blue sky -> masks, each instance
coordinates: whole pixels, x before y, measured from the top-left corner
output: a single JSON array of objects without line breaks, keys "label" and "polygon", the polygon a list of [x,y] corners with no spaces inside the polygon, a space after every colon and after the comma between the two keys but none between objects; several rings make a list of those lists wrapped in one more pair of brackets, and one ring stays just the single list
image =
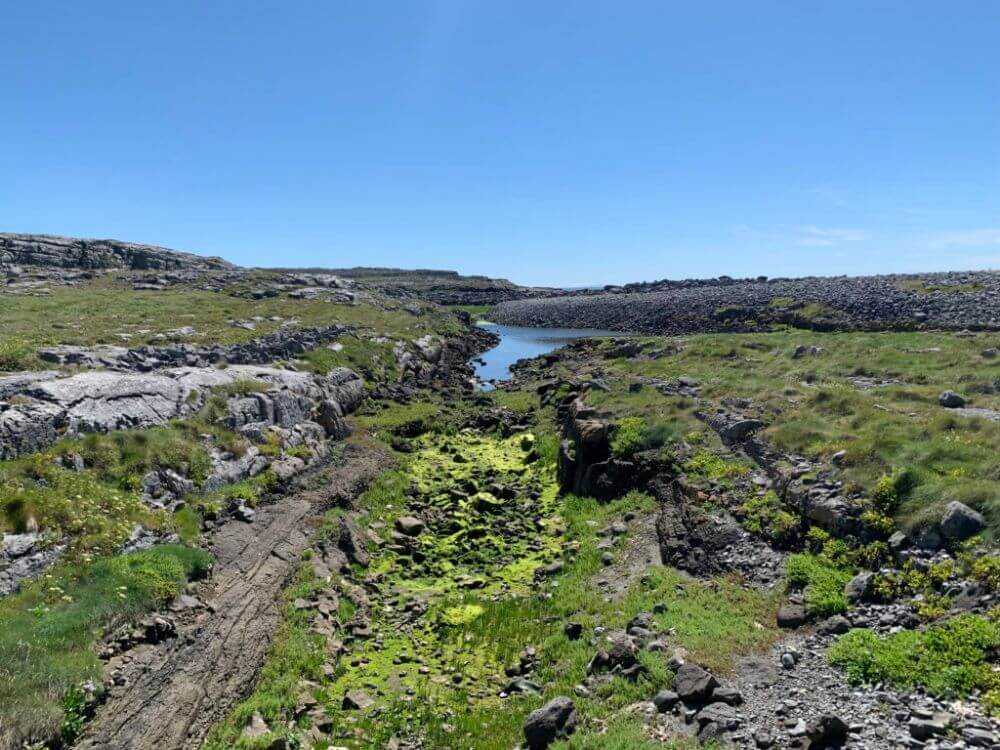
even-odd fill
[{"label": "blue sky", "polygon": [[850,1],[827,2],[525,2],[369,0],[354,2],[95,2],[10,3],[3,11],[0,88],[0,229],[128,239],[218,255],[246,265],[379,265],[450,268],[539,284],[582,285],[668,277],[831,274],[1000,267],[1000,2]]}]

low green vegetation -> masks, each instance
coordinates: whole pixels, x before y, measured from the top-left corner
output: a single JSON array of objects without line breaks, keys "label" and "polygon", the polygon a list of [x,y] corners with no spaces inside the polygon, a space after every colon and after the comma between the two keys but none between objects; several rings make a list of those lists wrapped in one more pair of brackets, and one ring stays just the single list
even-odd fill
[{"label": "low green vegetation", "polygon": [[[239,343],[278,331],[283,324],[302,326],[347,325],[366,335],[412,340],[429,333],[448,334],[460,330],[457,317],[441,308],[426,307],[426,313],[416,317],[400,303],[337,305],[323,299],[292,299],[285,295],[259,299],[237,295],[243,287],[233,286],[231,295],[181,285],[158,291],[134,290],[128,280],[110,275],[72,286],[54,286],[46,296],[0,295],[0,319],[4,323],[0,338],[0,370],[20,370],[35,365],[34,351],[41,346],[60,344],[106,344],[134,346],[179,341],[198,343]],[[255,319],[254,329],[233,326],[231,320]],[[193,328],[195,333],[172,333],[187,327]]]},{"label": "low green vegetation", "polygon": [[933,294],[940,293],[963,294],[976,293],[985,291],[986,287],[984,284],[975,282],[959,284],[928,284],[918,279],[912,280],[904,280],[897,283],[898,287],[903,290],[913,292],[917,294]]},{"label": "low green vegetation", "polygon": [[635,719],[617,718],[609,722],[605,732],[601,734],[591,733],[572,734],[568,739],[552,744],[552,750],[714,750],[720,746],[713,742],[702,744],[693,739],[680,739],[666,743],[651,739],[644,733],[643,723]]},{"label": "low green vegetation", "polygon": [[20,592],[0,601],[0,744],[19,747],[28,738],[58,734],[61,726],[71,736],[78,723],[72,712],[67,717],[65,708],[79,705],[77,691],[86,680],[101,685],[101,666],[94,647],[105,632],[130,621],[177,595],[186,581],[206,575],[212,561],[203,551],[176,545],[165,545],[129,555],[99,559],[87,564],[60,566],[23,586]]},{"label": "low green vegetation", "polygon": [[790,556],[786,562],[786,579],[790,587],[802,588],[807,612],[814,617],[826,617],[847,611],[848,604],[844,591],[845,584],[852,578],[852,572],[837,565],[823,556],[804,553]]},{"label": "low green vegetation", "polygon": [[849,679],[855,683],[883,683],[902,688],[921,688],[935,695],[946,697],[964,696],[974,689],[983,692],[983,706],[994,715],[1000,715],[1000,674],[994,671],[986,656],[1000,647],[1000,623],[995,611],[989,617],[967,614],[957,616],[940,625],[933,625],[923,630],[906,630],[882,637],[867,630],[854,630],[841,637],[828,651],[829,662],[844,668]]},{"label": "low green vegetation", "polygon": [[486,320],[487,314],[491,308],[489,305],[451,305],[447,308],[453,311],[460,311],[468,314],[473,321]]},{"label": "low green vegetation", "polygon": [[715,480],[723,480],[746,476],[750,473],[751,467],[745,460],[729,457],[724,457],[715,452],[708,450],[699,450],[682,464],[684,471],[688,474],[703,478]]},{"label": "low green vegetation", "polygon": [[618,457],[627,457],[641,451],[659,448],[668,443],[672,437],[672,431],[669,426],[661,422],[652,421],[640,416],[622,417],[615,425],[612,434],[610,444],[612,453]]},{"label": "low green vegetation", "polygon": [[27,458],[0,464],[0,527],[13,533],[40,530],[55,542],[67,537],[72,540],[72,551],[81,553],[110,552],[127,539],[138,522],[150,529],[162,527],[166,521],[165,516],[149,511],[135,489],[124,489],[120,484],[103,481],[97,472],[91,470],[77,471],[64,468],[54,462],[49,454],[37,454]]},{"label": "low green vegetation", "polygon": [[[141,479],[148,471],[170,469],[191,480],[197,488],[207,478],[211,469],[211,460],[201,435],[212,434],[216,444],[238,455],[246,451],[246,442],[233,433],[200,417],[142,430],[131,430],[64,440],[51,448],[21,458],[0,463],[0,529],[13,532],[40,530],[53,542],[69,538],[72,553],[109,553],[128,538],[136,524],[152,529],[162,528],[171,521],[164,512],[150,510],[141,499]],[[258,485],[265,477],[254,480]]]},{"label": "low green vegetation", "polygon": [[772,489],[764,493],[747,499],[740,509],[743,515],[743,525],[749,531],[762,535],[779,547],[787,545],[794,540],[802,525],[801,519],[789,510]]},{"label": "low green vegetation", "polygon": [[395,381],[398,377],[398,370],[391,342],[377,337],[360,338],[352,335],[342,337],[333,344],[306,352],[301,357],[309,371],[324,375],[338,367],[347,367],[354,370],[364,378],[367,385],[372,386],[378,382]]},{"label": "low green vegetation", "polygon": [[37,368],[41,364],[35,355],[35,350],[26,340],[16,337],[0,338],[0,372],[29,370]]},{"label": "low green vegetation", "polygon": [[[421,552],[412,559],[381,544],[367,571],[357,571],[381,583],[370,609],[372,636],[356,643],[330,667],[326,641],[313,632],[308,614],[291,605],[257,689],[213,734],[207,748],[252,748],[275,737],[250,741],[242,730],[256,712],[276,734],[289,735],[304,681],[331,721],[330,744],[352,748],[382,746],[392,738],[421,740],[424,747],[507,750],[520,742],[525,715],[555,695],[572,695],[595,651],[587,637],[572,641],[563,630],[565,622],[580,622],[586,635],[595,627],[623,628],[636,613],[654,611],[657,630],[672,632],[671,643],[687,650],[690,658],[720,672],[731,668],[736,655],[768,646],[777,635],[773,625],[778,595],[745,588],[736,580],[697,581],[669,568],[653,568],[615,599],[601,595],[594,580],[603,568],[600,530],[627,512],[651,512],[654,500],[637,492],[606,503],[587,498],[555,496],[554,462],[530,456],[550,452],[522,434],[507,439],[462,431],[454,435],[434,431],[416,440],[418,451],[403,457],[402,469],[383,475],[356,504],[364,512],[360,522],[387,537],[397,518],[418,513],[429,526],[412,544]],[[664,655],[646,652],[640,657],[647,670],[635,683],[617,678],[576,701],[584,722],[603,722],[633,701],[646,699],[670,679]],[[645,748],[641,723],[616,718],[609,735],[598,738],[582,731],[561,748]],[[340,591],[337,633],[343,633],[358,614],[344,593],[351,583],[316,581],[307,565],[287,601],[332,589]],[[503,672],[529,645],[536,650],[536,662],[528,678],[540,686],[538,693],[499,698],[508,681]],[[484,471],[495,482],[536,488],[537,498],[502,498],[468,483],[480,483]],[[414,417],[413,406],[399,406],[374,417],[381,429],[408,424]],[[348,690],[363,690],[377,702],[377,708],[350,712],[340,707]],[[418,605],[420,618],[401,624],[399,614]],[[331,533],[338,527],[334,510],[322,533]],[[549,577],[538,577],[539,569],[558,561]],[[472,495],[452,491],[465,486]]]},{"label": "low green vegetation", "polygon": [[[1000,527],[1000,458],[993,447],[1000,441],[1000,423],[955,413],[938,405],[938,394],[947,389],[964,394],[975,407],[1000,410],[1000,360],[983,357],[981,352],[1000,343],[993,334],[982,333],[970,336],[928,332],[880,333],[828,333],[789,330],[766,333],[701,335],[637,339],[647,349],[638,357],[601,360],[602,376],[610,391],[588,393],[588,404],[625,417],[640,417],[668,424],[674,436],[686,436],[705,429],[695,414],[700,408],[695,399],[663,395],[651,387],[629,390],[639,378],[674,381],[682,377],[697,380],[701,397],[713,401],[749,399],[768,425],[761,434],[779,449],[823,460],[846,450],[841,467],[847,490],[873,494],[881,477],[903,478],[889,512],[906,530],[938,518],[947,502],[957,500],[983,512],[992,530]],[[791,355],[797,345],[816,345],[821,351],[794,359]],[[557,365],[552,375],[580,376]],[[702,447],[713,448],[718,442],[712,435]],[[600,345],[610,350],[613,342]]]}]

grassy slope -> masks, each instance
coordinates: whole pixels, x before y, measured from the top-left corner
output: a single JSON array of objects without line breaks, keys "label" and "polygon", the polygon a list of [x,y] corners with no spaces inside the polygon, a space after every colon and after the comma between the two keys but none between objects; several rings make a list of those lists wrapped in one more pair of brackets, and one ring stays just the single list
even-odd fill
[{"label": "grassy slope", "polygon": [[[148,510],[139,497],[139,479],[152,468],[172,468],[198,481],[208,469],[208,456],[199,436],[212,433],[217,444],[239,454],[244,441],[216,424],[209,413],[157,428],[65,441],[45,451],[0,464],[0,532],[21,532],[38,524],[49,541],[69,540],[65,561],[18,594],[0,601],[0,727],[21,737],[49,735],[62,721],[75,722],[77,688],[84,679],[100,680],[96,646],[104,629],[131,619],[170,598],[186,577],[207,565],[202,552],[177,546],[122,558],[99,557],[116,550],[138,522],[148,528],[172,527],[188,543],[197,542],[201,523],[193,504],[174,515]],[[443,335],[458,330],[455,317],[438,308],[419,318],[389,302],[391,310],[368,304],[351,306],[278,297],[261,301],[183,288],[155,292],[133,291],[125,281],[104,278],[75,287],[55,287],[50,295],[37,297],[0,294],[0,371],[41,365],[33,356],[36,347],[56,343],[124,343],[115,334],[132,333],[129,345],[158,341],[154,334],[189,324],[200,334],[186,339],[203,343],[244,341],[277,330],[280,322],[261,322],[255,331],[231,327],[229,319],[278,316],[301,326],[341,324],[354,326],[361,337],[345,336],[341,352],[324,349],[306,354],[306,367],[320,373],[340,364],[391,377],[395,372],[390,343],[371,339],[416,338],[432,331]],[[262,490],[260,478],[223,489],[197,501],[207,506],[222,504],[232,495],[253,503]],[[78,452],[88,467],[79,472],[59,467],[57,457]]]},{"label": "grassy slope", "polygon": [[[161,342],[157,334],[187,326],[195,328],[196,335],[175,337],[170,340],[198,343],[238,343],[277,331],[284,320],[302,326],[348,325],[376,335],[414,339],[431,332],[445,333],[457,330],[454,316],[428,307],[428,315],[414,316],[392,302],[390,310],[368,304],[338,305],[322,300],[292,300],[285,295],[259,300],[181,287],[158,291],[134,291],[127,281],[105,277],[73,287],[55,287],[47,296],[27,296],[0,294],[0,320],[5,321],[0,336],[0,353],[25,345],[30,348],[56,344],[108,344],[133,346]],[[253,331],[231,326],[229,320],[279,316],[279,321],[262,320]],[[19,367],[6,364],[0,357],[0,368],[12,370]]]},{"label": "grassy slope", "polygon": [[[635,375],[671,379],[686,375],[700,381],[702,395],[717,402],[726,397],[747,397],[764,406],[770,426],[763,433],[780,448],[826,459],[841,448],[848,452],[843,464],[846,481],[865,491],[872,491],[880,477],[895,470],[910,470],[919,481],[902,507],[900,521],[910,525],[938,512],[946,502],[957,499],[985,512],[993,528],[1000,528],[1000,457],[994,449],[1000,437],[1000,424],[955,415],[937,405],[937,395],[947,388],[965,394],[974,406],[1000,409],[1000,361],[983,358],[980,352],[1000,341],[988,334],[966,339],[952,334],[920,333],[825,334],[788,331],[764,334],[692,336],[674,339],[649,339],[656,349],[676,345],[681,351],[654,359],[606,360],[611,393],[592,393],[590,403],[630,415],[642,414],[652,421],[664,422],[676,436],[705,429],[693,416],[696,405],[691,399],[664,397],[649,387],[633,395],[626,388]],[[900,380],[900,384],[861,391],[847,380],[858,375]],[[796,344],[814,344],[824,348],[820,355],[791,359]]]},{"label": "grassy slope", "polygon": [[104,632],[176,596],[186,580],[206,574],[211,560],[203,551],[169,544],[131,555],[97,560],[89,564],[60,566],[22,588],[21,592],[0,601],[0,746],[46,737],[62,728],[63,737],[72,736],[78,718],[70,708],[76,707],[72,691],[87,679],[100,685],[101,667],[94,647]]}]

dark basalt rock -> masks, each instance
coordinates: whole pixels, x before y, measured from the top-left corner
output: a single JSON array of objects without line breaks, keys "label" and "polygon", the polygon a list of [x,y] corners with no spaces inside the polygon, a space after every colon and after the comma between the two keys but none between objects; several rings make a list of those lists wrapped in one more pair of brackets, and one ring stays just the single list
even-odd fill
[{"label": "dark basalt rock", "polygon": [[718,683],[713,675],[698,665],[685,663],[677,671],[674,677],[672,685],[673,689],[684,702],[689,703],[703,702],[709,698]]},{"label": "dark basalt rock", "polygon": [[523,731],[529,750],[543,750],[557,740],[569,736],[575,730],[577,721],[574,702],[570,699],[562,696],[554,699],[542,707],[530,713],[524,722]]}]

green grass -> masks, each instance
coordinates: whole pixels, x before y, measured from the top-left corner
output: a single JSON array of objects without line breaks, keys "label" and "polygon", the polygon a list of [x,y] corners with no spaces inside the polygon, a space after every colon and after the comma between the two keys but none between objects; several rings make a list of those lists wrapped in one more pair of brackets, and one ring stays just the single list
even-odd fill
[{"label": "green grass", "polygon": [[15,337],[0,338],[0,372],[29,370],[39,367],[42,363],[35,357],[35,349],[24,339]]},{"label": "green grass", "polygon": [[628,717],[618,717],[610,721],[603,733],[579,731],[566,740],[559,741],[551,746],[553,750],[695,750],[699,748],[703,750],[712,750],[721,747],[714,742],[701,745],[694,739],[681,739],[664,743],[649,738],[640,720]]},{"label": "green grass", "polygon": [[618,420],[613,427],[610,444],[612,454],[620,458],[625,458],[644,450],[660,448],[670,441],[673,435],[670,425],[657,421],[653,421],[641,416],[626,416]]},{"label": "green grass", "polygon": [[327,346],[306,352],[301,358],[309,371],[324,375],[338,367],[348,367],[360,373],[368,385],[378,382],[395,381],[399,375],[392,343],[371,338],[361,338],[354,336],[345,336],[338,339],[339,351]]},{"label": "green grass", "polygon": [[26,584],[20,592],[0,601],[0,744],[19,747],[25,739],[57,736],[64,719],[64,700],[69,692],[88,679],[100,685],[101,667],[94,648],[103,632],[133,619],[175,596],[187,580],[205,575],[211,563],[210,557],[202,551],[172,544],[125,556],[101,559],[90,564],[58,567],[38,580]]},{"label": "green grass", "polygon": [[949,697],[964,696],[975,688],[987,692],[986,703],[996,714],[997,700],[1000,696],[1000,675],[993,671],[985,655],[1000,647],[1000,625],[995,617],[963,614],[940,625],[933,625],[921,631],[908,630],[881,637],[867,630],[854,630],[841,637],[827,652],[830,663],[844,668],[849,679],[855,683],[884,683],[900,688],[922,688],[934,695]]},{"label": "green grass", "polygon": [[430,400],[421,400],[402,405],[394,404],[366,413],[362,413],[357,416],[357,420],[362,427],[377,437],[389,435],[411,427],[415,430],[424,431],[432,430],[438,425],[441,418],[442,406]]},{"label": "green grass", "polygon": [[[621,629],[635,614],[665,605],[656,618],[658,629],[672,629],[671,644],[687,649],[691,658],[719,672],[731,668],[736,655],[765,647],[777,637],[773,624],[778,595],[745,588],[733,578],[699,582],[671,569],[652,568],[617,600],[607,601],[595,587],[594,576],[603,569],[598,530],[628,511],[650,512],[655,501],[637,492],[607,503],[571,496],[555,501],[553,464],[543,460],[529,465],[528,474],[541,472],[547,485],[538,503],[544,522],[533,527],[541,554],[507,553],[503,545],[518,546],[529,540],[517,536],[506,542],[483,537],[472,555],[449,537],[438,537],[434,525],[420,537],[430,561],[416,566],[388,551],[377,551],[370,568],[399,607],[412,596],[426,600],[428,608],[418,624],[402,631],[385,618],[380,600],[373,601],[372,616],[380,647],[368,641],[340,660],[331,679],[320,671],[325,645],[310,635],[308,619],[290,609],[258,688],[213,734],[209,749],[254,747],[240,733],[255,711],[282,735],[295,705],[300,679],[316,680],[315,694],[335,724],[331,744],[355,748],[380,746],[393,737],[422,736],[426,748],[462,747],[477,750],[506,750],[520,742],[524,715],[555,695],[572,695],[594,650],[587,640],[569,641],[562,629],[567,620],[581,621],[587,634],[597,625]],[[431,497],[462,481],[472,467],[495,466],[519,473],[520,441],[459,435],[425,437],[399,470],[384,475],[356,504],[365,514],[362,523],[382,522],[387,534],[395,518],[407,512],[407,487],[412,481]],[[591,698],[576,698],[581,718],[602,722],[631,702],[647,699],[670,678],[663,654],[643,653],[648,673],[635,684],[619,679],[598,688]],[[496,698],[506,682],[502,672],[529,643],[537,648],[540,660],[531,677],[545,687],[541,696]],[[542,598],[529,587],[534,569],[565,545],[579,545],[559,575],[546,581]],[[645,748],[639,727],[627,721],[601,740],[580,735],[570,747],[590,747],[601,741],[613,741],[612,747]],[[378,700],[382,709],[376,713],[342,712],[339,702],[346,690],[360,687]],[[461,575],[481,576],[485,587],[482,591],[462,591],[451,582]],[[400,406],[396,420],[383,413],[382,425],[411,419],[412,408]],[[319,584],[306,575],[288,596],[301,595]],[[450,459],[456,449],[469,451],[474,459],[454,465]],[[417,675],[413,656],[430,668],[430,675]],[[474,504],[450,512],[457,520],[472,512]],[[548,538],[545,529],[565,528],[565,534]],[[334,512],[321,533],[336,529]],[[467,677],[460,685],[449,679],[456,671]],[[412,701],[400,691],[406,685],[414,690]],[[476,525],[475,516],[458,525]]]},{"label": "green grass", "polygon": [[762,495],[751,497],[739,508],[744,515],[743,525],[746,529],[752,532],[763,535],[776,545],[785,545],[793,540],[800,527],[800,519],[781,501],[773,490],[769,490]]},{"label": "green grass", "polygon": [[447,309],[454,311],[461,311],[467,313],[472,320],[485,320],[489,311],[492,307],[488,305],[449,305]]},{"label": "green grass", "polygon": [[148,510],[137,492],[103,480],[93,471],[71,471],[56,465],[48,453],[0,464],[0,527],[5,531],[22,532],[36,527],[53,539],[70,538],[73,553],[110,552],[127,539],[136,523],[141,523],[148,528],[161,528],[166,520],[162,515]]},{"label": "green grass", "polygon": [[922,280],[915,279],[913,280],[906,280],[898,282],[897,285],[900,289],[922,295],[941,293],[963,294],[976,293],[984,291],[988,288],[984,284],[975,282],[962,284],[943,285],[925,284]]},{"label": "green grass", "polygon": [[791,587],[802,588],[807,612],[816,617],[827,617],[847,611],[848,603],[844,593],[844,587],[852,577],[852,571],[833,564],[822,556],[802,553],[790,556],[786,562],[786,580]]},{"label": "green grass", "polygon": [[[37,527],[50,540],[69,539],[69,555],[113,552],[130,535],[136,523],[155,530],[171,524],[188,541],[196,540],[199,522],[193,509],[169,518],[165,512],[150,510],[141,499],[141,479],[149,471],[170,469],[191,480],[196,488],[189,501],[216,509],[239,497],[252,505],[269,489],[273,474],[266,471],[252,479],[198,497],[199,490],[213,468],[204,434],[212,435],[214,446],[238,456],[244,454],[250,444],[241,436],[219,425],[215,418],[219,409],[217,393],[202,412],[192,418],[142,430],[128,430],[64,440],[49,449],[13,460],[0,462],[0,531],[21,532]],[[75,455],[83,459],[85,468],[80,471],[63,468],[62,459]],[[273,440],[259,447],[267,455],[278,455],[281,449]],[[240,381],[240,389],[258,389],[256,381]]]},{"label": "green grass", "polygon": [[265,381],[255,378],[246,377],[239,378],[230,383],[224,384],[213,388],[213,392],[227,398],[239,396],[246,396],[256,393],[262,393],[270,390],[273,386]]},{"label": "green grass", "polygon": [[[715,334],[639,339],[676,352],[656,359],[601,359],[609,392],[588,393],[588,404],[622,415],[666,422],[677,436],[705,429],[693,414],[699,407],[693,399],[663,395],[648,387],[632,394],[627,388],[638,376],[672,380],[686,375],[699,381],[702,395],[718,404],[724,398],[749,398],[762,409],[767,426],[762,435],[780,449],[822,459],[846,449],[842,469],[847,491],[873,492],[880,477],[903,471],[913,480],[900,497],[895,519],[906,528],[938,516],[947,502],[959,499],[985,514],[992,529],[1000,529],[1000,457],[993,448],[1000,440],[1000,424],[957,415],[938,406],[937,395],[948,388],[967,395],[975,406],[1000,410],[1000,361],[983,358],[979,353],[992,342],[984,333],[969,339],[945,333],[825,333],[790,330],[758,334]],[[849,381],[862,376],[898,380],[898,384],[862,391]],[[798,344],[815,344],[824,350],[815,356],[792,359],[790,354]],[[558,364],[551,375],[575,376]],[[718,445],[713,436],[706,447]]]},{"label": "green grass", "polygon": [[[292,321],[301,326],[347,325],[374,334],[413,340],[427,333],[454,333],[460,328],[456,317],[443,309],[428,307],[426,315],[414,316],[395,303],[342,305],[322,300],[293,300],[285,295],[259,300],[179,286],[159,291],[135,291],[127,281],[109,275],[74,287],[53,287],[49,296],[0,295],[0,320],[5,321],[0,338],[0,369],[20,369],[29,361],[25,359],[37,347],[56,344],[109,344],[133,346],[163,342],[158,334],[188,326],[195,328],[195,335],[169,339],[199,343],[239,343],[278,331],[283,322]],[[231,326],[230,320],[262,317],[254,331]]]},{"label": "green grass", "polygon": [[751,465],[744,460],[724,457],[715,452],[707,450],[700,450],[683,463],[683,469],[688,474],[704,478],[718,480],[731,479],[746,476],[751,472]]}]

